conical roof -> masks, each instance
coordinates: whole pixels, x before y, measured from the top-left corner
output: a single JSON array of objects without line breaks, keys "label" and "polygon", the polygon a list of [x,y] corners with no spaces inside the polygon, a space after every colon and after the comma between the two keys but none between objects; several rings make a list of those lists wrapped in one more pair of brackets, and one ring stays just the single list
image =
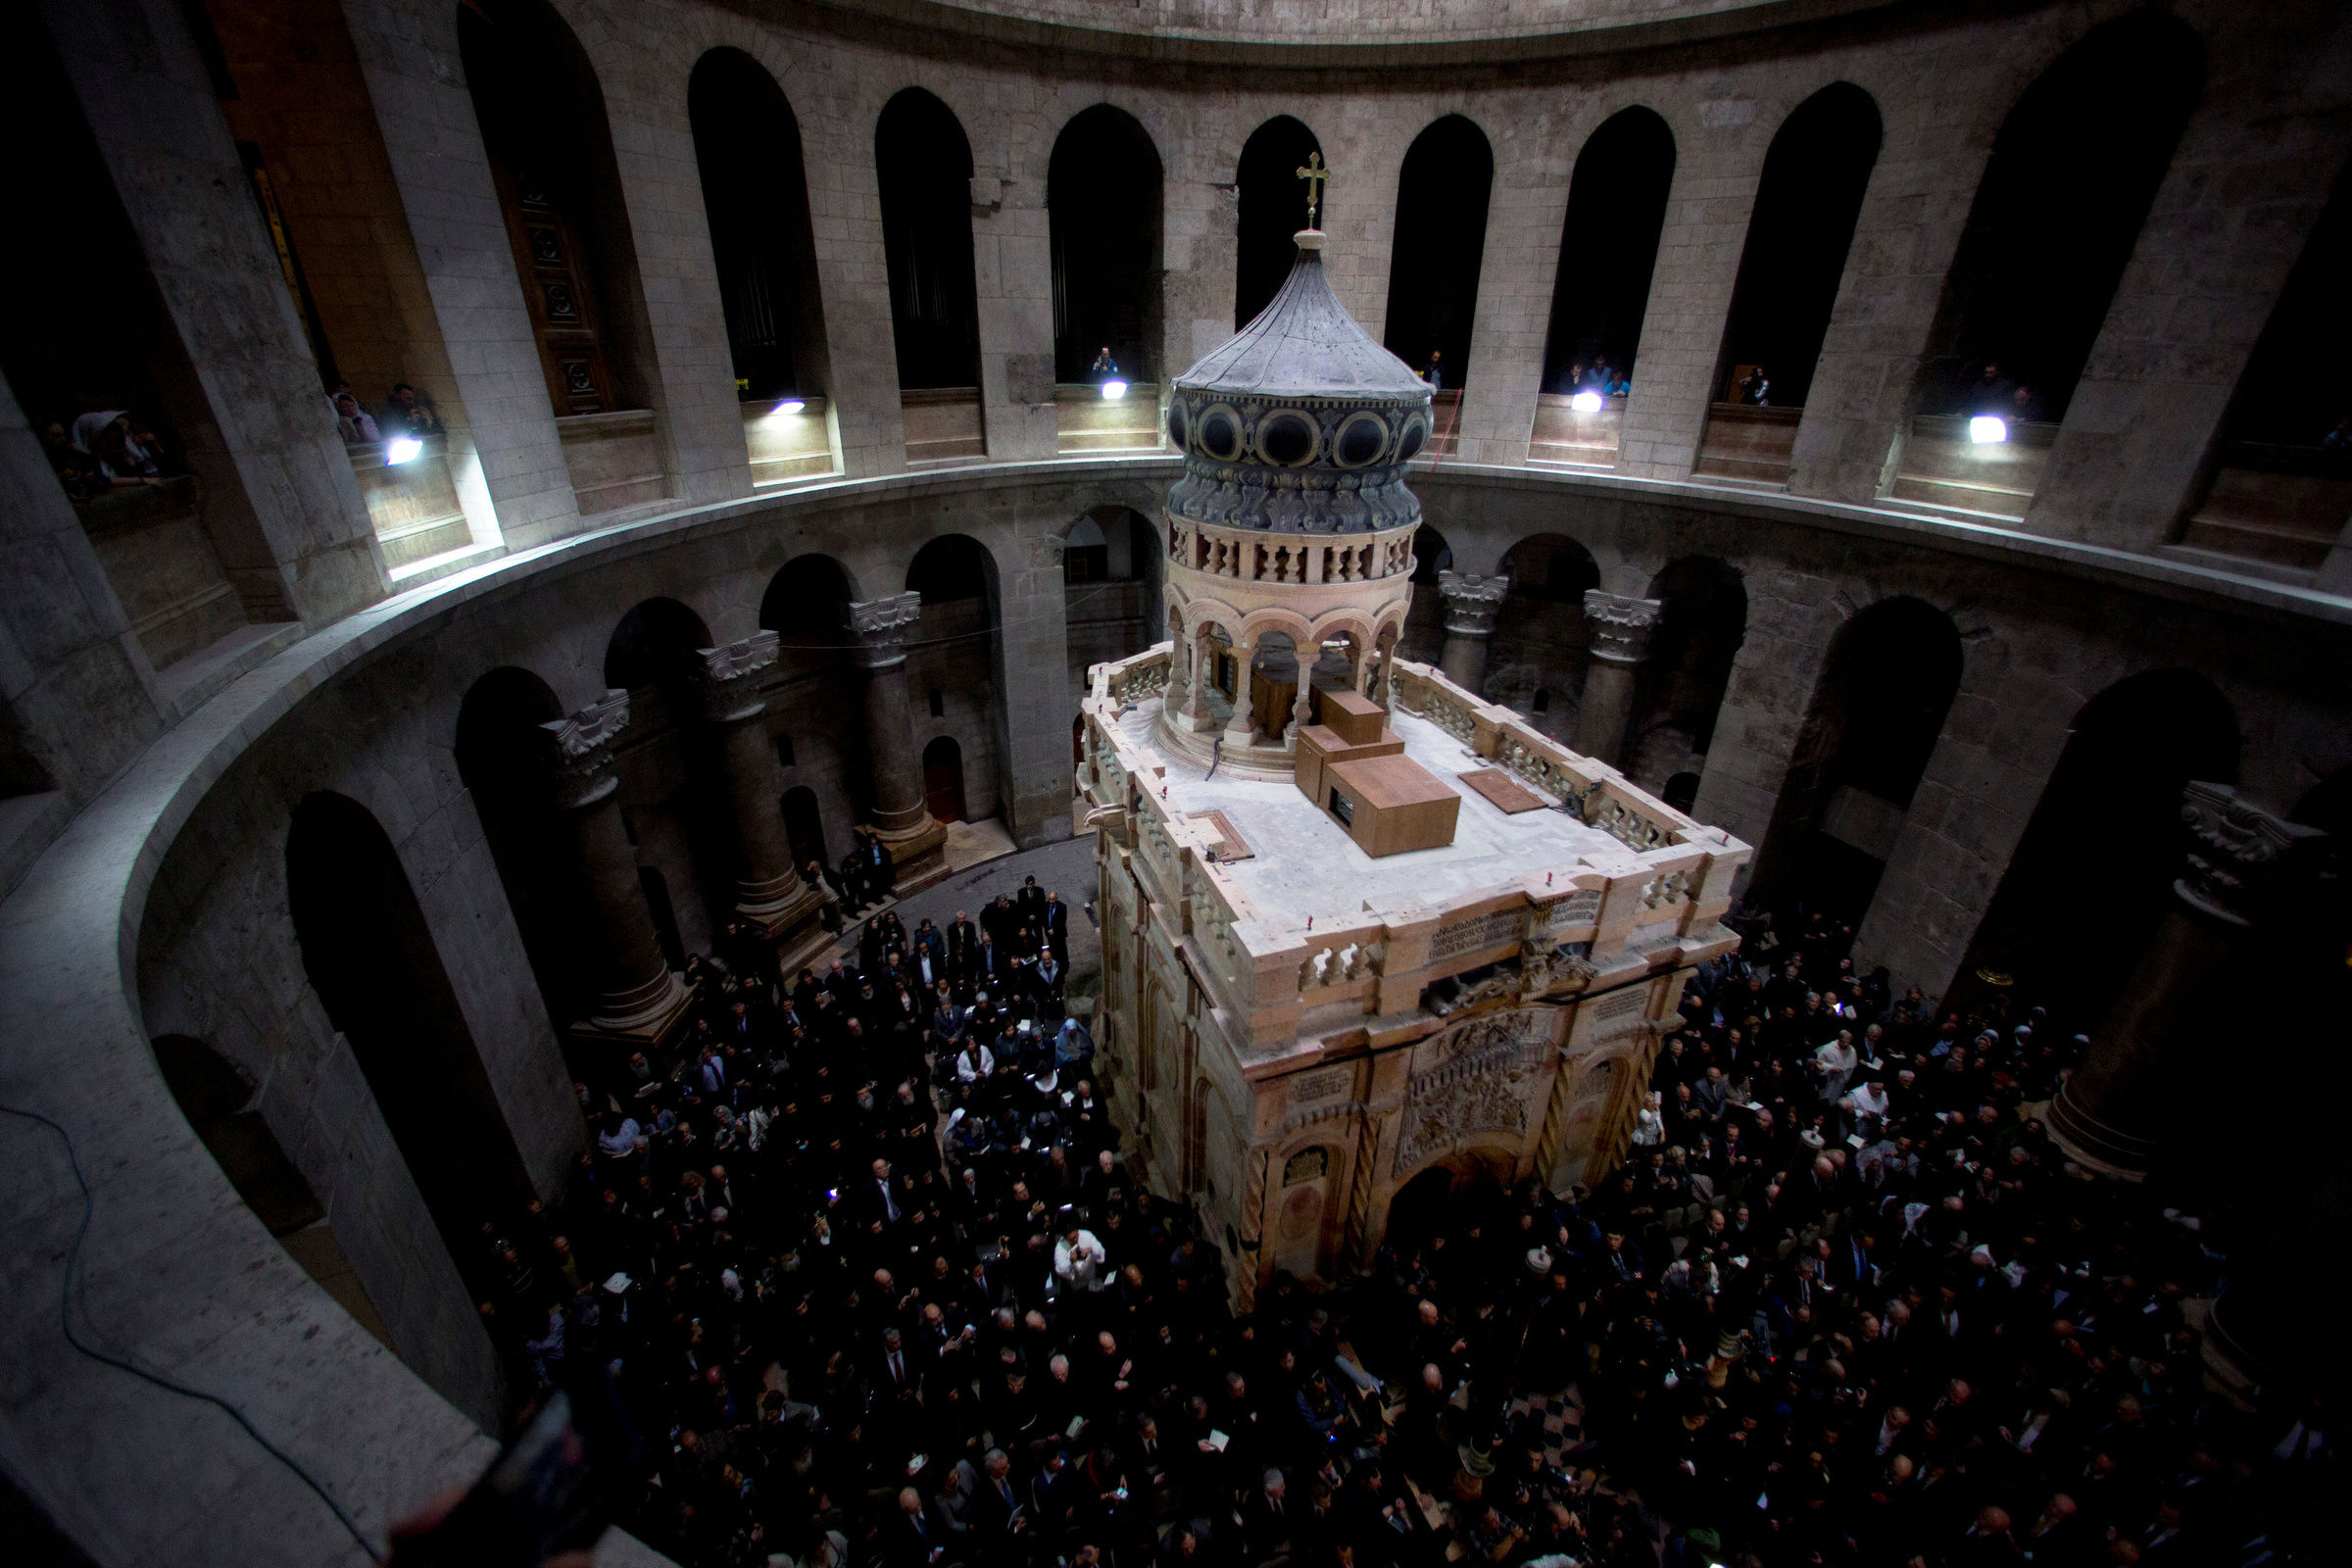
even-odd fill
[{"label": "conical roof", "polygon": [[1268,306],[1242,330],[1175,379],[1180,387],[1244,396],[1283,398],[1428,397],[1428,383],[1367,333],[1337,299],[1321,263],[1320,233],[1309,233],[1287,279]]}]

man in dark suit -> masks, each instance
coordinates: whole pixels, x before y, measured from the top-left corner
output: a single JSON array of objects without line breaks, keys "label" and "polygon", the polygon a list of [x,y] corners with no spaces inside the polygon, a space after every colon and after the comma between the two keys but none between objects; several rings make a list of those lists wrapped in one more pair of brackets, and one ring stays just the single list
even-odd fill
[{"label": "man in dark suit", "polygon": [[882,1559],[887,1568],[929,1568],[944,1558],[945,1532],[926,1517],[920,1494],[915,1488],[907,1487],[900,1491],[897,1509],[884,1531]]},{"label": "man in dark suit", "polygon": [[1292,1524],[1285,1477],[1279,1469],[1268,1468],[1264,1473],[1260,1487],[1252,1493],[1243,1509],[1245,1541],[1250,1562],[1261,1562],[1290,1550]]},{"label": "man in dark suit", "polygon": [[960,978],[968,974],[973,956],[980,938],[978,929],[964,910],[958,909],[955,918],[946,931],[946,955],[952,975]]},{"label": "man in dark suit", "polygon": [[1015,912],[1020,923],[1043,929],[1047,894],[1039,887],[1035,876],[1026,876],[1015,898]]},{"label": "man in dark suit", "polygon": [[1046,895],[1043,909],[1041,931],[1044,941],[1060,963],[1066,968],[1068,960],[1068,941],[1069,907],[1059,900],[1057,891],[1050,891]]}]

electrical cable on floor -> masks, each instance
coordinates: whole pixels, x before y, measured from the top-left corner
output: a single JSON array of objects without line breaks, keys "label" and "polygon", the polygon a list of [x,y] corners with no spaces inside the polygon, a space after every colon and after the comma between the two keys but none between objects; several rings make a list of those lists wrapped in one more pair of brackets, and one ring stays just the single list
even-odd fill
[{"label": "electrical cable on floor", "polygon": [[89,1346],[78,1337],[74,1326],[74,1297],[81,1247],[94,1217],[94,1195],[80,1164],[73,1137],[63,1125],[42,1113],[0,1103],[0,1112],[35,1122],[55,1132],[64,1144],[82,1202],[81,1218],[66,1253],[60,1291],[60,1324],[65,1338],[72,1348],[88,1358],[126,1373],[176,1396],[214,1405],[231,1417],[260,1447],[302,1482],[322,1500],[371,1562],[380,1560],[382,1553],[369,1542],[350,1513],[305,1467],[265,1437],[238,1406],[222,1396],[185,1385]]}]

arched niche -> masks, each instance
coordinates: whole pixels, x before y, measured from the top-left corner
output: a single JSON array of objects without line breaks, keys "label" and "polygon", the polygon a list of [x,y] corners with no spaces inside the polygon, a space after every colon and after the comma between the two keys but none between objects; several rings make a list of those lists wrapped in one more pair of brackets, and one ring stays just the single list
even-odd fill
[{"label": "arched niche", "polygon": [[886,103],[875,126],[875,153],[899,382],[903,390],[979,386],[979,340],[971,220],[972,156],[969,141],[955,114],[933,94],[909,86]]},{"label": "arched niche", "polygon": [[1406,153],[1399,178],[1383,339],[1386,346],[1418,372],[1428,370],[1433,355],[1443,355],[1438,377],[1443,389],[1461,388],[1468,377],[1494,168],[1493,149],[1485,132],[1465,116],[1447,115],[1422,130]]},{"label": "arched niche", "polygon": [[2063,416],[2203,83],[2203,43],[2185,23],[2155,8],[2139,8],[2093,28],[2036,78],[2007,116],[1995,140],[1950,270],[1916,390],[1922,411],[1954,414],[1988,413],[1985,368],[1992,366],[2006,418],[2055,423]]},{"label": "arched niche", "polygon": [[559,416],[650,407],[656,375],[631,220],[624,201],[602,89],[593,64],[573,31],[548,0],[470,0],[457,7],[457,29],[466,82],[491,167],[553,411]]},{"label": "arched niche", "polygon": [[1576,158],[1562,230],[1545,346],[1543,390],[1563,395],[1596,383],[1596,373],[1605,368],[1609,381],[1630,378],[1639,348],[1676,161],[1675,140],[1663,118],[1650,109],[1636,106],[1613,115],[1593,132]]},{"label": "arched niche", "polygon": [[1100,350],[1107,347],[1126,381],[1154,382],[1160,375],[1163,175],[1160,157],[1148,131],[1125,110],[1099,103],[1070,118],[1057,136],[1049,163],[1048,181],[1056,380],[1085,382]]},{"label": "arched niche", "polygon": [[2241,731],[2230,701],[2203,675],[2183,668],[2137,673],[2110,686],[2083,705],[1962,961],[1946,1006],[1997,1004],[2013,997],[2046,1006],[2069,1033],[2095,1028],[2127,979],[2171,904],[2171,882],[2180,874],[2187,842],[2180,814],[2183,790],[2190,781],[2236,782]]},{"label": "arched niche", "polygon": [[622,822],[641,859],[639,874],[661,945],[672,967],[682,967],[686,952],[709,949],[730,915],[735,857],[729,822],[723,760],[715,755],[710,730],[697,721],[704,666],[701,651],[714,642],[699,613],[675,599],[657,597],[636,604],[621,617],[609,641],[603,668],[605,685],[630,693],[630,727],[614,765]]},{"label": "arched niche", "polygon": [[[1237,166],[1237,289],[1234,325],[1237,331],[1265,309],[1291,270],[1297,252],[1291,236],[1307,226],[1308,182],[1298,177],[1297,171],[1322,153],[1314,133],[1296,117],[1278,116],[1260,124],[1246,141]],[[1319,220],[1328,225],[1330,209],[1326,199]]]},{"label": "arched niche", "polygon": [[[847,827],[861,817],[858,806],[866,769],[862,687],[848,608],[858,595],[854,580],[839,560],[811,552],[791,559],[771,576],[762,593],[758,624],[778,633],[780,646],[765,721],[786,787],[783,807],[797,863],[806,863],[805,850],[811,844],[828,846],[827,864],[848,849]],[[827,839],[827,832],[845,835],[838,843]]]},{"label": "arched niche", "polygon": [[1172,607],[1163,607],[1164,547],[1157,529],[1135,510],[1115,504],[1096,507],[1074,521],[1062,539],[1062,557],[1068,662],[1073,699],[1085,690],[1086,671],[1096,662],[1120,660],[1142,652],[1164,635],[1160,623]]},{"label": "arched niche", "polygon": [[1410,579],[1413,593],[1396,656],[1417,662],[1436,663],[1442,655],[1445,638],[1443,602],[1439,590],[1440,572],[1453,568],[1453,556],[1446,536],[1434,525],[1424,521],[1415,531],[1412,543],[1414,566]]},{"label": "arched niche", "polygon": [[1639,783],[1654,787],[1687,770],[1695,776],[1708,753],[1737,654],[1744,639],[1748,602],[1740,571],[1717,557],[1685,557],[1670,564],[1649,584],[1645,596],[1662,604],[1646,661],[1642,665],[1629,770]]},{"label": "arched niche", "polygon": [[582,981],[562,903],[564,882],[551,833],[551,751],[544,725],[564,717],[564,709],[550,686],[533,672],[516,666],[502,666],[477,677],[462,701],[454,738],[455,760],[480,822],[552,1025],[560,1032],[579,1015]]},{"label": "arched niche", "polygon": [[505,1226],[536,1196],[430,930],[394,847],[370,812],[345,796],[320,791],[305,798],[292,812],[285,852],[288,903],[303,970],[331,1026],[345,1038],[456,1267],[479,1299],[495,1298],[492,1259],[482,1256],[479,1230],[485,1219]]},{"label": "arched niche", "polygon": [[764,67],[741,50],[720,46],[702,55],[688,81],[689,120],[739,399],[763,401],[825,393],[830,388],[829,365],[800,127],[784,92]]},{"label": "arched niche", "polygon": [[1751,882],[1751,901],[1765,905],[1800,903],[1849,926],[1859,923],[1873,896],[1958,689],[1964,660],[1958,631],[1947,612],[1908,596],[1878,601],[1851,617],[1833,640],[1793,751]]},{"label": "arched niche", "polygon": [[[1599,568],[1584,544],[1563,534],[1538,534],[1516,541],[1502,558],[1499,571],[1509,579],[1509,591],[1496,614],[1484,682],[1486,697],[1531,715],[1544,732],[1558,738],[1574,734],[1591,636],[1584,610],[1585,591],[1600,586]],[[1534,715],[1534,696],[1540,688],[1553,694],[1544,713]]]},{"label": "arched niche", "polygon": [[1847,81],[1822,88],[1793,110],[1776,134],[1766,157],[1725,327],[1714,396],[1727,404],[1743,401],[1740,383],[1759,366],[1770,383],[1766,400],[1772,407],[1803,407],[1826,335],[1865,194],[1882,144],[1883,127],[1878,106],[1867,92]]},{"label": "arched niche", "polygon": [[1003,814],[1011,798],[999,577],[993,553],[969,535],[952,534],[935,537],[917,551],[907,566],[905,587],[922,597],[921,619],[908,636],[906,672],[917,740],[925,746],[944,734],[957,741],[966,782],[966,808],[971,820]]}]

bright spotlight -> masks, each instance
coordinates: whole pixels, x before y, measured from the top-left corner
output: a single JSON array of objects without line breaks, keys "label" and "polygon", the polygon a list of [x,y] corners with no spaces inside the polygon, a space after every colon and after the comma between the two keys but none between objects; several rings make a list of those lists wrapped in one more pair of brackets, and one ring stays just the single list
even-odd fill
[{"label": "bright spotlight", "polygon": [[1994,444],[2007,442],[2009,430],[2004,420],[1997,416],[1985,415],[1972,416],[1969,422],[1969,439],[1974,444]]},{"label": "bright spotlight", "polygon": [[385,461],[388,466],[404,465],[416,459],[422,452],[422,440],[413,436],[396,436],[387,443],[385,451]]},{"label": "bright spotlight", "polygon": [[776,415],[785,416],[797,415],[803,413],[807,406],[805,401],[799,398],[788,398],[779,402],[771,412]]},{"label": "bright spotlight", "polygon": [[1588,389],[1574,394],[1570,401],[1571,407],[1575,412],[1588,414],[1601,412],[1604,400],[1601,393],[1595,390]]},{"label": "bright spotlight", "polygon": [[1123,399],[1128,389],[1128,383],[1123,380],[1112,378],[1102,383],[1101,394],[1104,401],[1117,401]]}]

